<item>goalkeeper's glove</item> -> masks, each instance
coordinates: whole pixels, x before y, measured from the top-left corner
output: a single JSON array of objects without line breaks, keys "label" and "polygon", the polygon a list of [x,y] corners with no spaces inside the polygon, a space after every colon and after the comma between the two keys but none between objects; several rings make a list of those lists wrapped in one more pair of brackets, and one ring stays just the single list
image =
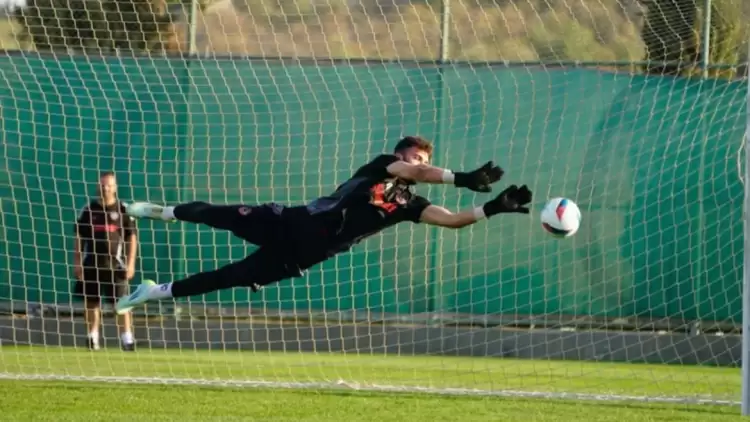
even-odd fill
[{"label": "goalkeeper's glove", "polygon": [[462,188],[466,188],[475,192],[482,192],[480,193],[492,192],[491,184],[492,184],[500,180],[504,172],[499,166],[495,166],[493,161],[489,161],[481,167],[475,170],[468,172],[458,172],[454,173],[454,186]]},{"label": "goalkeeper's glove", "polygon": [[482,209],[487,218],[500,213],[514,213],[529,214],[530,211],[527,205],[532,201],[532,193],[525,184],[520,187],[515,185],[511,185],[500,193],[497,197],[484,204]]}]

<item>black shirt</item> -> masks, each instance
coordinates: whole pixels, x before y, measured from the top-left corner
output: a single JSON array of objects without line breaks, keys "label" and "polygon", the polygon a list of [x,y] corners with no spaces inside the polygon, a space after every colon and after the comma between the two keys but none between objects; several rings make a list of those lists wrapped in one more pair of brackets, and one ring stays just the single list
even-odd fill
[{"label": "black shirt", "polygon": [[357,170],[351,178],[342,184],[330,195],[322,197],[310,203],[307,207],[308,212],[314,217],[320,218],[325,226],[331,230],[328,241],[331,252],[344,251],[364,239],[400,222],[408,221],[419,223],[422,211],[430,205],[430,201],[414,193],[412,184],[389,174],[386,169],[390,164],[400,159],[394,155],[380,155]]},{"label": "black shirt", "polygon": [[104,269],[122,269],[126,268],[125,243],[131,234],[136,234],[136,228],[132,219],[126,216],[124,205],[119,202],[104,207],[99,201],[93,201],[83,208],[75,225],[75,231],[80,238],[84,249],[83,266]]}]

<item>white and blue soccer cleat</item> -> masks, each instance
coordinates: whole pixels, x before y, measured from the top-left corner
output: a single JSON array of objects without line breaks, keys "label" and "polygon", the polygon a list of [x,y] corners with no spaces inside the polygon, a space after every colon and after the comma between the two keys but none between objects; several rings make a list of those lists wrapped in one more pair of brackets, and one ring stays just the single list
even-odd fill
[{"label": "white and blue soccer cleat", "polygon": [[125,205],[126,214],[131,217],[140,219],[141,218],[164,221],[171,222],[175,222],[176,220],[173,215],[172,211],[172,207],[166,207],[146,202],[132,202]]},{"label": "white and blue soccer cleat", "polygon": [[141,285],[139,285],[133,293],[128,296],[124,296],[118,300],[115,306],[115,310],[118,315],[124,314],[130,311],[134,307],[142,304],[154,298],[153,298],[151,293],[153,288],[157,284],[151,280],[144,280]]}]

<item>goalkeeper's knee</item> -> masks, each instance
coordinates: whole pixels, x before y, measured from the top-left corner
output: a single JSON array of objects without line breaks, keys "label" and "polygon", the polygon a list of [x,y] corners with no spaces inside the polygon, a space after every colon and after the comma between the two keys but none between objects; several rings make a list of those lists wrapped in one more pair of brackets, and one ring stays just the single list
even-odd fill
[{"label": "goalkeeper's knee", "polygon": [[182,221],[194,223],[198,223],[202,222],[202,214],[206,212],[211,206],[211,204],[201,201],[194,201],[196,202],[191,202],[180,204],[174,207],[174,213],[175,217]]}]

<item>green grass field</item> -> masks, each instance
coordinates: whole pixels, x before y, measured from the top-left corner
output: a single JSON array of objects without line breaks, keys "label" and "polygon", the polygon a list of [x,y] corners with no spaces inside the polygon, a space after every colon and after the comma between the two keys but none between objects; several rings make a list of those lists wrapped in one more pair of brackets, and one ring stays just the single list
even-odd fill
[{"label": "green grass field", "polygon": [[[703,397],[731,401],[738,400],[740,388],[740,369],[684,366],[537,361],[490,358],[408,357],[343,354],[259,353],[229,351],[163,350],[140,350],[136,353],[124,353],[114,349],[92,352],[67,348],[21,347],[0,347],[0,373],[35,375],[57,374],[72,377],[119,377],[200,379],[216,383],[222,380],[316,383],[335,383],[339,380],[379,385],[477,389],[656,397],[671,396]],[[197,385],[133,384],[106,382],[6,380],[0,381],[0,420],[7,421],[121,421],[203,421],[210,420],[281,421],[480,421],[722,421],[741,420],[738,406],[694,405],[623,401],[596,401],[529,398],[446,396],[416,393],[390,393],[359,390],[350,388],[328,389],[241,388]]]}]

